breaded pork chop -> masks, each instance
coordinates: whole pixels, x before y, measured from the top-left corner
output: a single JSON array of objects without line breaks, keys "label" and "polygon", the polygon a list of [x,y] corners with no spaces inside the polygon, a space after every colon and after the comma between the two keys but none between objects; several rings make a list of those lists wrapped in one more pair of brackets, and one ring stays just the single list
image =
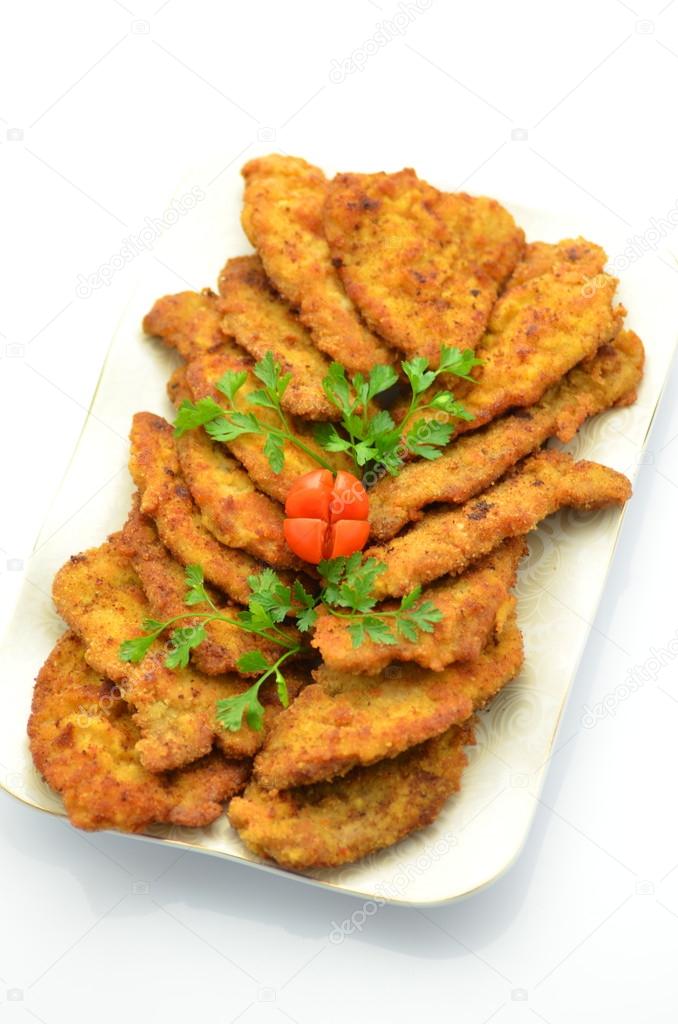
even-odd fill
[{"label": "breaded pork chop", "polygon": [[[163,418],[150,413],[138,413],[134,416],[131,434],[130,474],[141,495],[141,510],[155,521],[161,541],[183,565],[200,564],[207,579],[237,603],[246,604],[251,593],[248,578],[262,571],[264,564],[247,551],[222,545],[207,527],[200,510],[194,502],[181,469],[172,428]],[[282,535],[282,516],[278,506],[252,489],[249,510],[259,514],[254,522],[234,524],[232,531],[239,530],[239,539],[263,551],[276,550],[280,547]]]},{"label": "breaded pork chop", "polygon": [[237,343],[259,361],[270,351],[286,373],[291,374],[291,379],[283,395],[283,407],[292,414],[311,420],[332,420],[339,416],[338,410],[326,398],[322,384],[331,364],[315,346],[308,331],[273,287],[265,274],[260,259],[255,255],[230,259],[219,275],[219,288],[222,300],[223,325],[227,333],[233,335]]},{"label": "breaded pork chop", "polygon": [[285,867],[293,869],[333,867],[354,861],[394,843],[433,822],[450,796],[460,788],[461,776],[467,761],[463,748],[474,743],[472,725],[453,726],[443,734],[400,755],[367,768],[357,768],[342,779],[283,791],[266,790],[255,782],[250,784],[242,797],[233,798],[229,807],[229,817],[244,843],[257,855],[270,858]]},{"label": "breaded pork chop", "polygon": [[631,495],[631,485],[624,475],[608,467],[584,460],[576,462],[568,455],[552,449],[528,457],[503,479],[478,496],[459,506],[431,511],[408,531],[384,545],[370,548],[365,553],[386,565],[386,570],[376,578],[374,591],[378,597],[401,596],[418,584],[425,584],[448,573],[460,573],[471,563],[494,548],[505,538],[526,534],[544,518],[564,506],[590,510],[609,505],[623,505]]},{"label": "breaded pork chop", "polygon": [[396,354],[366,327],[346,293],[331,257],[323,226],[323,211],[328,184],[321,170],[298,158],[275,154],[250,161],[242,170],[245,186],[242,222],[245,232],[258,253],[268,276],[277,290],[298,310],[300,319],[310,331],[317,348],[345,366],[350,372],[367,371],[374,365],[393,362]]},{"label": "breaded pork chop", "polygon": [[275,568],[302,568],[303,563],[292,553],[286,543],[283,530],[284,512],[281,504],[256,489],[245,469],[229,452],[225,445],[214,441],[201,429],[194,429],[176,440],[176,449],[183,477],[201,514],[202,523],[217,540],[229,547],[243,549]]},{"label": "breaded pork chop", "polygon": [[227,339],[222,330],[222,319],[219,296],[209,289],[205,289],[201,292],[187,291],[163,297],[157,300],[143,321],[143,329],[147,334],[158,337],[169,347],[173,348],[187,361],[200,353],[208,351],[215,346],[224,343]]},{"label": "breaded pork chop", "polygon": [[437,366],[441,346],[475,348],[483,335],[500,285],[512,271],[522,251],[525,237],[508,212],[495,200],[441,192],[420,179],[412,169],[392,174],[339,174],[329,186],[324,223],[329,246],[347,292],[370,326],[409,357],[422,356]]},{"label": "breaded pork chop", "polygon": [[323,666],[314,672],[316,683],[308,686],[291,707],[279,715],[255,761],[254,772],[256,781],[266,789],[283,789],[341,776],[357,765],[365,766],[389,758],[468,719],[476,708],[482,706],[516,675],[523,661],[522,638],[512,611],[498,640],[491,639],[477,659],[452,665],[438,673],[411,666],[392,666],[380,675],[368,676],[337,672]]},{"label": "breaded pork chop", "polygon": [[[246,433],[229,442],[228,447],[232,453],[245,467],[255,485],[266,494],[283,504],[292,483],[300,476],[318,468],[316,459],[289,441],[284,444],[285,463],[280,473],[274,472],[264,451],[266,437]],[[261,387],[253,375],[251,358],[234,345],[227,345],[194,359],[187,366],[186,381],[195,400],[209,396],[223,405],[225,398],[216,388],[216,384],[227,371],[245,372],[249,375],[247,381],[237,394],[235,404],[240,412],[251,412],[253,407],[247,400],[247,394]],[[311,430],[300,421],[291,421],[291,428],[303,444],[336,470],[352,468],[352,463],[341,453],[330,453],[321,449],[314,439]],[[275,413],[257,406],[257,418],[265,424],[278,425]]]},{"label": "breaded pork chop", "polygon": [[534,277],[547,273],[575,270],[588,279],[593,279],[603,272],[607,257],[605,251],[599,246],[580,236],[576,238],[567,238],[556,243],[534,242],[527,245],[520,260],[512,273],[509,284],[512,286],[521,284]]},{"label": "breaded pork chop", "polygon": [[[160,541],[153,521],[140,512],[138,497],[135,498],[121,537],[121,549],[130,559],[133,568],[140,580],[153,617],[159,621],[165,621],[185,614],[190,610],[185,602],[186,586],[183,567],[175,561]],[[207,638],[192,652],[192,660],[198,670],[208,675],[219,675],[236,670],[238,660],[250,645],[249,639],[256,641],[253,646],[272,662],[279,656],[279,647],[259,637],[255,638],[243,632],[239,626],[220,620],[205,623]],[[241,608],[235,605],[224,605],[213,592],[211,596],[219,611],[234,622]],[[201,620],[187,618],[181,620],[181,627],[197,625]],[[286,627],[281,627],[292,640],[296,632]],[[202,605],[194,610],[209,613],[209,607]]]},{"label": "breaded pork chop", "polygon": [[36,766],[51,787],[61,794],[70,820],[76,827],[91,830],[108,828],[137,833],[153,823],[165,822],[188,827],[207,826],[221,814],[223,803],[244,788],[250,773],[250,761],[228,760],[215,751],[186,768],[166,774],[151,774],[140,762],[135,748],[141,736],[132,715],[110,682],[93,671],[84,660],[84,644],[69,631],[60,638],[37,677],[28,729],[31,752]]},{"label": "breaded pork chop", "polygon": [[586,269],[581,269],[577,260],[568,261],[563,258],[563,242],[552,246],[542,242],[538,261],[528,252],[525,268],[519,264],[514,275],[495,304],[485,333],[477,346],[476,355],[483,363],[473,371],[476,384],[458,381],[453,385],[455,396],[462,399],[473,420],[455,422],[457,434],[482,426],[513,407],[528,407],[539,401],[546,391],[574,366],[593,355],[601,346],[611,342],[619,332],[625,312],[623,306],[612,306],[618,280],[600,271],[593,288],[588,272],[605,259],[604,251],[579,239],[578,243]]},{"label": "breaded pork chop", "polygon": [[[149,771],[160,772],[184,766],[209,753],[215,742],[228,757],[245,757],[253,755],[262,743],[266,731],[255,732],[245,723],[238,732],[225,731],[216,721],[216,701],[243,693],[249,683],[234,673],[208,677],[189,667],[170,669],[164,665],[166,652],[162,645],[148,653],[138,664],[123,662],[119,656],[120,644],[141,634],[141,623],[151,612],[139,581],[122,549],[119,535],[113,535],[105,544],[72,558],[56,575],[53,586],[53,596],[58,612],[85,644],[85,658],[92,668],[120,685],[125,699],[133,710],[134,721],[142,736],[136,746],[141,762]],[[262,703],[266,703],[265,728],[281,707],[273,688],[262,695]],[[290,673],[286,676],[291,700],[305,680]]]},{"label": "breaded pork chop", "polygon": [[[415,641],[398,638],[394,644],[378,643],[366,637],[359,647],[353,647],[348,621],[320,611],[311,643],[321,652],[324,665],[331,670],[364,675],[377,674],[393,662],[413,662],[424,668],[439,671],[455,661],[469,661],[479,656],[493,632],[500,633],[513,602],[509,592],[515,583],[518,564],[526,549],[524,538],[517,537],[505,541],[458,577],[446,577],[424,590],[422,600],[431,602],[443,616],[430,633],[420,632]],[[387,603],[374,609],[376,614],[392,610],[398,605]]]},{"label": "breaded pork chop", "polygon": [[396,477],[383,477],[371,490],[369,514],[371,535],[375,540],[389,540],[410,521],[420,519],[423,507],[436,502],[461,503],[488,487],[521,458],[540,447],[551,436],[567,442],[586,419],[614,406],[630,404],[634,399],[643,371],[644,350],[640,339],[632,331],[622,331],[611,344],[602,346],[592,358],[581,363],[548,390],[537,405],[507,414],[481,429],[453,441],[436,461],[418,460],[405,465]]}]

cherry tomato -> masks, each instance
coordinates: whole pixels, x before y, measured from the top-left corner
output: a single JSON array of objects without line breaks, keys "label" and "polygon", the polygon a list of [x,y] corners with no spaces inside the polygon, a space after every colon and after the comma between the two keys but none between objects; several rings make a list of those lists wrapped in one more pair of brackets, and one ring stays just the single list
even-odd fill
[{"label": "cherry tomato", "polygon": [[326,542],[324,558],[332,558],[350,555],[357,551],[362,550],[369,536],[369,525],[368,521],[346,520],[340,520],[330,527]]},{"label": "cherry tomato", "polygon": [[327,525],[322,519],[300,518],[290,519],[284,519],[283,527],[285,539],[290,549],[301,558],[309,563],[318,564],[324,557],[324,548],[327,531]]},{"label": "cherry tomato", "polygon": [[334,481],[331,471],[324,469],[320,469],[303,475],[294,482],[288,493],[285,505],[286,514],[291,518],[304,517],[315,517],[325,520],[329,520],[329,509],[334,485]]},{"label": "cherry tomato", "polygon": [[284,535],[291,550],[306,561],[316,564],[323,559],[349,555],[363,548],[369,536],[368,510],[369,502],[367,493],[361,482],[351,473],[340,471],[334,479],[329,470],[319,469],[303,475],[290,488],[285,505]]},{"label": "cherry tomato", "polygon": [[367,493],[361,482],[351,473],[344,471],[339,471],[334,482],[332,500],[330,504],[330,521],[335,522],[342,519],[357,520],[366,520],[368,515],[369,501]]}]

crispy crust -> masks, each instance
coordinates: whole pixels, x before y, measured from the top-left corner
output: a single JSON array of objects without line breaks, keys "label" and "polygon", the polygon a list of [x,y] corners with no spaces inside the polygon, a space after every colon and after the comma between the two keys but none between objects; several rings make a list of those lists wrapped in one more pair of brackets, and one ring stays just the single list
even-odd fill
[{"label": "crispy crust", "polygon": [[440,192],[417,177],[412,169],[392,174],[340,174],[329,186],[324,219],[326,236],[347,292],[372,328],[409,357],[424,356],[435,366],[442,345],[475,348],[484,333],[499,286],[514,267],[522,251],[524,236],[507,211],[494,200]]},{"label": "crispy crust", "polygon": [[[265,732],[255,732],[244,724],[238,733],[227,732],[215,721],[216,701],[244,692],[249,683],[235,673],[208,677],[191,668],[168,669],[164,664],[165,649],[153,650],[138,664],[126,663],[119,659],[119,644],[142,633],[140,624],[151,613],[139,581],[122,549],[120,535],[113,535],[104,545],[73,557],[56,575],[53,586],[54,601],[59,613],[86,645],[85,659],[93,669],[121,685],[124,697],[134,710],[133,717],[142,737],[136,747],[141,762],[149,771],[160,772],[183,766],[210,752],[215,742],[228,757],[252,756],[262,744]],[[261,699],[267,702],[265,725],[281,710],[274,689],[268,689]],[[305,680],[290,673],[288,684],[293,698]]]},{"label": "crispy crust", "polygon": [[228,547],[243,549],[275,568],[301,568],[303,564],[290,550],[286,543],[283,531],[284,513],[280,504],[256,489],[240,463],[230,455],[223,444],[213,442],[202,428],[188,432],[176,441],[176,449],[183,476],[200,511],[203,524],[216,539]]},{"label": "crispy crust", "polygon": [[229,808],[229,817],[244,843],[258,855],[270,858],[285,867],[293,869],[334,867],[354,861],[394,843],[433,822],[450,796],[460,788],[462,772],[467,762],[464,747],[474,743],[472,726],[451,727],[441,735],[394,758],[366,768],[358,768],[340,780],[284,791],[267,791],[255,782],[250,784],[242,797],[235,797]]},{"label": "crispy crust", "polygon": [[[578,243],[583,270],[578,260],[568,261],[563,258],[568,242],[549,246],[542,242],[538,261],[528,252],[525,268],[519,265],[511,281],[494,306],[487,330],[476,352],[484,364],[475,371],[477,383],[471,385],[461,384],[454,392],[460,394],[475,420],[458,424],[458,432],[478,428],[514,406],[525,407],[538,402],[547,390],[574,366],[614,339],[620,330],[625,312],[622,306],[612,307],[618,280],[602,272],[603,250],[582,239]],[[600,263],[601,268],[592,286],[590,271]]]},{"label": "crispy crust", "polygon": [[[286,441],[284,448],[285,460],[280,474],[273,471],[264,452],[265,438],[253,435],[243,435],[230,442],[228,446],[232,453],[245,467],[255,485],[266,494],[284,504],[290,485],[301,475],[318,468],[317,461],[296,446]],[[252,374],[252,360],[235,346],[224,346],[219,349],[192,360],[187,366],[186,380],[195,400],[208,396],[219,402],[223,402],[223,396],[216,388],[216,384],[226,371],[243,371],[248,373],[248,380],[238,392],[235,403],[241,412],[251,411],[251,404],[247,402],[246,395],[260,386]],[[299,422],[291,424],[302,442],[331,464],[335,470],[352,468],[345,456],[326,452],[319,448],[307,426]],[[264,423],[278,424],[274,414],[263,408],[257,408],[257,418]]]},{"label": "crispy crust", "polygon": [[169,347],[174,348],[183,358],[188,360],[201,353],[208,351],[216,345],[223,344],[227,339],[222,330],[222,317],[219,297],[208,288],[199,293],[188,291],[165,296],[157,300],[151,310],[143,319],[143,329],[147,334],[158,337]]},{"label": "crispy crust", "polygon": [[[183,567],[174,560],[160,541],[153,521],[140,512],[138,497],[134,498],[131,510],[121,536],[121,551],[130,558],[133,569],[137,573],[154,618],[163,621],[186,613],[187,609],[184,599],[186,590]],[[247,651],[257,650],[273,661],[278,657],[279,647],[260,638],[246,634],[239,627],[223,621],[216,621],[205,624],[207,638],[192,653],[192,660],[198,670],[208,675],[219,675],[236,670],[238,659]],[[212,597],[222,613],[234,620],[241,609],[238,605],[220,605],[217,597],[213,593]],[[199,619],[185,619],[179,624],[183,627],[199,624]],[[295,630],[285,629],[291,639],[295,636]],[[207,610],[203,606],[199,611]]]},{"label": "crispy crust", "polygon": [[[262,571],[263,563],[246,551],[222,545],[208,529],[199,509],[194,502],[181,469],[171,425],[162,418],[150,413],[138,413],[134,416],[131,434],[130,472],[141,496],[141,510],[155,521],[162,542],[183,565],[200,564],[208,580],[237,602],[246,604],[251,592],[247,578]],[[274,513],[259,524],[251,524],[250,537],[262,536],[264,541],[277,516],[276,506],[272,506]]]},{"label": "crispy crust", "polygon": [[260,256],[267,275],[281,294],[298,310],[300,319],[310,331],[316,348],[343,364],[350,372],[367,371],[376,364],[393,362],[396,354],[366,327],[345,291],[331,257],[323,226],[323,210],[328,184],[321,170],[299,158],[272,155],[250,161],[242,170],[245,186],[242,220],[244,230]]},{"label": "crispy crust", "polygon": [[304,785],[341,776],[357,765],[365,766],[389,758],[464,721],[516,675],[523,661],[522,639],[512,611],[498,640],[491,639],[477,660],[454,664],[439,673],[408,666],[393,666],[378,676],[365,676],[336,672],[322,665],[314,674],[317,684],[309,686],[293,705],[279,716],[255,762],[255,780],[266,789]]},{"label": "crispy crust", "polygon": [[162,775],[152,774],[141,765],[135,749],[140,736],[132,715],[111,684],[92,670],[84,661],[84,645],[69,631],[60,638],[37,677],[28,729],[31,750],[36,766],[51,786],[62,795],[71,823],[80,828],[90,830],[112,828],[135,833],[158,821],[189,827],[207,826],[222,813],[222,803],[244,788],[250,773],[250,761],[226,760],[220,753],[209,754],[185,769]]},{"label": "crispy crust", "polygon": [[[422,667],[437,671],[456,661],[468,661],[478,657],[499,623],[500,629],[511,604],[510,591],[515,582],[518,564],[526,549],[524,538],[512,538],[469,568],[460,577],[448,577],[424,590],[421,599],[432,602],[442,614],[442,620],[435,624],[431,633],[420,633],[416,642],[402,639],[391,645],[376,643],[366,638],[358,649],[353,646],[346,620],[320,613],[311,643],[320,651],[326,668],[346,673],[377,674],[394,661],[413,662]],[[396,604],[386,604],[375,609],[375,613],[391,610]]]},{"label": "crispy crust", "polygon": [[420,460],[407,464],[396,477],[385,476],[370,491],[370,516],[371,536],[376,540],[388,540],[410,521],[420,520],[424,506],[436,502],[461,503],[488,487],[520,459],[539,447],[552,436],[568,442],[587,418],[628,400],[635,392],[642,376],[644,351],[640,339],[632,331],[622,331],[611,345],[602,346],[591,359],[572,369],[564,378],[549,389],[538,404],[528,409],[510,413],[481,429],[455,441],[433,462]]},{"label": "crispy crust", "polygon": [[308,331],[272,286],[265,274],[260,259],[255,255],[230,259],[219,275],[219,288],[222,299],[223,326],[250,355],[259,360],[270,351],[281,365],[284,372],[292,375],[282,399],[282,407],[294,415],[313,420],[330,420],[338,418],[339,412],[326,397],[321,383],[329,370],[330,363],[315,346]]},{"label": "crispy crust", "polygon": [[387,569],[374,581],[377,597],[401,596],[417,584],[427,583],[447,573],[459,573],[477,558],[490,551],[503,539],[528,533],[544,518],[565,505],[589,511],[610,504],[622,505],[631,496],[631,485],[625,476],[605,466],[586,461],[574,462],[573,457],[551,449],[528,457],[509,475],[479,496],[458,507],[432,511],[409,531],[386,544],[368,549],[365,555],[386,563]]}]

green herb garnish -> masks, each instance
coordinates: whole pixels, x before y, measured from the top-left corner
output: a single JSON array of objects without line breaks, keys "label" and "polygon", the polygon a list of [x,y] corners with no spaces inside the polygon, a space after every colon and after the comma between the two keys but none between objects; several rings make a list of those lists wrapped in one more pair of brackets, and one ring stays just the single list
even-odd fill
[{"label": "green herb garnish", "polygon": [[[249,578],[251,593],[247,608],[233,618],[222,613],[213,602],[204,585],[204,574],[198,565],[189,565],[185,571],[187,611],[164,622],[148,618],[141,624],[145,635],[123,642],[118,652],[122,661],[140,662],[156,640],[175,623],[188,619],[192,623],[172,629],[165,665],[172,669],[188,666],[191,653],[206,637],[206,627],[210,622],[223,621],[263,638],[281,648],[281,655],[272,662],[259,650],[247,651],[236,664],[242,674],[257,674],[257,678],[244,693],[217,702],[216,720],[228,731],[239,731],[244,719],[252,729],[259,730],[263,727],[264,708],[259,698],[260,687],[269,679],[274,678],[281,706],[288,707],[289,696],[282,668],[286,660],[311,651],[308,644],[282,627],[283,621],[292,616],[300,633],[307,633],[315,624],[319,608],[324,607],[329,614],[348,621],[353,647],[359,647],[367,638],[377,643],[394,644],[399,636],[414,643],[420,631],[430,633],[442,614],[430,601],[420,602],[421,588],[416,588],[402,599],[398,608],[386,611],[375,611],[374,580],[386,566],[371,558],[363,562],[359,554],[323,561],[318,567],[324,585],[318,596],[310,594],[298,579],[290,589],[271,568]],[[206,603],[210,611],[196,613],[192,608]]]}]

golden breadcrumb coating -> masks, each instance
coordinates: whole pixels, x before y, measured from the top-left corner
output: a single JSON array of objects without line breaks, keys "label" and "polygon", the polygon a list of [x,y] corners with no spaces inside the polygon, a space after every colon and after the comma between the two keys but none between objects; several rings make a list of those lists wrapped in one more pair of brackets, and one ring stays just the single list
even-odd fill
[{"label": "golden breadcrumb coating", "polygon": [[372,328],[409,357],[423,356],[436,366],[442,345],[474,349],[482,337],[500,285],[511,272],[521,254],[525,237],[508,212],[495,200],[441,192],[420,179],[412,169],[392,174],[340,174],[330,183],[325,211],[325,230],[334,262],[338,267],[347,292]]},{"label": "golden breadcrumb coating", "polygon": [[357,765],[369,765],[382,759],[389,758],[464,721],[517,674],[523,661],[522,637],[516,625],[515,613],[511,611],[499,638],[490,640],[481,654],[474,661],[456,663],[437,673],[412,666],[392,666],[376,677],[338,672],[322,666],[314,672],[316,683],[307,687],[291,707],[279,715],[255,761],[254,774],[258,783],[268,789],[304,785],[341,776]]},{"label": "golden breadcrumb coating", "polygon": [[367,371],[374,365],[393,362],[396,354],[367,328],[345,291],[332,259],[323,224],[323,213],[328,183],[321,170],[298,158],[275,154],[250,161],[242,170],[245,186],[242,220],[244,230],[261,259],[266,272],[275,287],[298,311],[301,320],[309,330],[317,348],[345,366],[350,372]]},{"label": "golden breadcrumb coating", "polygon": [[[185,603],[186,586],[184,568],[174,560],[160,541],[153,521],[140,512],[136,496],[121,536],[121,549],[129,558],[140,581],[154,618],[161,622],[185,614],[190,610]],[[198,670],[209,675],[219,675],[236,669],[238,660],[247,650],[256,649],[274,662],[279,655],[279,646],[245,632],[238,626],[222,620],[205,624],[207,638],[192,653],[192,661]],[[210,594],[222,614],[234,620],[242,609],[236,605],[222,605],[215,594]],[[185,627],[198,624],[200,619],[187,618],[176,624]],[[282,626],[291,641],[298,637],[296,631]],[[205,604],[195,609],[199,612],[209,612],[209,608]]]},{"label": "golden breadcrumb coating", "polygon": [[450,796],[460,788],[462,772],[467,762],[464,747],[474,743],[472,725],[453,726],[443,734],[400,755],[367,768],[357,768],[342,779],[283,791],[266,790],[255,782],[249,785],[242,797],[234,797],[229,807],[229,817],[244,843],[258,856],[267,857],[290,869],[334,867],[354,861],[394,843],[433,822]]},{"label": "golden breadcrumb coating", "polygon": [[[266,438],[256,435],[242,435],[227,444],[231,452],[245,467],[255,485],[266,494],[283,503],[292,484],[300,475],[319,468],[316,459],[290,442],[284,444],[285,462],[280,474],[273,471],[264,452]],[[236,395],[236,405],[239,411],[251,412],[253,408],[246,395],[261,386],[253,376],[251,359],[240,349],[233,345],[225,346],[192,360],[187,366],[186,380],[195,400],[208,396],[223,405],[225,398],[216,388],[216,384],[227,371],[243,371],[248,373],[248,380]],[[336,470],[352,468],[352,463],[345,455],[322,451],[314,439],[307,423],[305,427],[303,421],[292,421],[291,427],[300,441]],[[264,408],[256,407],[257,418],[263,423],[278,424],[275,414]]]},{"label": "golden breadcrumb coating", "polygon": [[315,346],[308,331],[273,287],[266,276],[259,258],[254,255],[235,258],[228,261],[219,276],[219,288],[222,299],[223,325],[227,333],[233,335],[237,343],[259,361],[270,351],[286,373],[292,374],[282,399],[283,408],[294,415],[313,420],[332,420],[339,416],[338,410],[327,400],[321,383],[329,371],[330,363]]},{"label": "golden breadcrumb coating", "polygon": [[[414,662],[422,667],[437,671],[456,661],[468,661],[478,657],[498,623],[500,628],[512,601],[510,591],[515,582],[518,564],[526,549],[524,538],[510,538],[457,577],[446,577],[423,591],[421,600],[430,602],[440,611],[442,618],[429,633],[419,632],[416,641],[398,638],[394,644],[377,643],[366,637],[358,648],[354,647],[346,620],[322,611],[319,615],[311,643],[320,651],[326,668],[349,673],[377,674],[393,662]],[[375,608],[375,614],[394,609],[396,604],[386,603]]]},{"label": "golden breadcrumb coating", "polygon": [[[137,664],[120,661],[120,644],[142,634],[141,623],[151,612],[143,590],[128,558],[122,553],[120,535],[113,535],[104,545],[73,557],[56,575],[53,586],[53,596],[58,612],[86,645],[85,658],[92,668],[121,685],[124,697],[133,709],[133,717],[142,737],[136,747],[142,764],[152,772],[165,771],[188,764],[209,752],[215,742],[228,757],[252,756],[262,743],[266,731],[255,732],[245,723],[238,732],[225,731],[216,721],[216,704],[218,700],[238,695],[248,687],[248,681],[233,673],[208,677],[190,667],[171,669],[165,666],[166,649],[160,643]],[[270,688],[260,697],[266,703],[265,726],[281,708],[274,689]],[[305,679],[290,672],[286,677],[292,699]],[[249,640],[251,650],[257,645]]]},{"label": "golden breadcrumb coating", "polygon": [[[235,601],[246,604],[252,591],[247,578],[263,571],[263,563],[244,550],[222,545],[208,528],[200,510],[194,502],[181,469],[172,428],[163,418],[150,413],[138,413],[134,416],[131,434],[130,474],[140,493],[142,512],[154,519],[162,542],[183,565],[200,564],[207,579]],[[282,536],[282,517],[279,507],[260,494],[255,506],[260,518],[257,522],[234,525],[240,532],[241,538],[263,550],[276,549]]]},{"label": "golden breadcrumb coating", "polygon": [[34,763],[51,787],[61,794],[70,820],[76,827],[91,830],[108,828],[137,833],[153,823],[165,822],[187,827],[209,826],[221,813],[223,803],[244,788],[250,773],[250,761],[228,760],[214,751],[186,768],[165,774],[151,774],[140,762],[135,748],[140,736],[133,717],[115,687],[85,664],[83,643],[70,631],[60,638],[37,677],[28,729]]},{"label": "golden breadcrumb coating", "polygon": [[169,347],[176,349],[183,358],[187,360],[220,344],[227,340],[222,330],[222,316],[219,296],[209,289],[205,289],[201,292],[187,291],[163,297],[157,300],[151,310],[143,320],[143,329],[147,334],[158,337]]},{"label": "golden breadcrumb coating", "polygon": [[[474,416],[474,420],[458,424],[458,432],[478,428],[514,406],[525,407],[537,402],[550,386],[581,361],[593,355],[601,345],[611,342],[619,332],[625,311],[622,306],[612,306],[618,280],[601,272],[596,279],[596,287],[591,287],[588,271],[580,269],[577,261],[570,263],[562,259],[561,243],[551,246],[541,243],[543,251],[537,267],[528,255],[528,269],[524,271],[520,266],[493,308],[487,331],[478,346],[476,354],[484,364],[474,370],[475,384],[460,383],[454,390]],[[605,253],[596,247],[602,262]],[[592,268],[592,256],[588,262]]]},{"label": "golden breadcrumb coating", "polygon": [[453,441],[436,461],[417,460],[406,465],[396,477],[384,476],[370,491],[369,517],[372,537],[376,540],[389,540],[410,521],[420,519],[425,506],[435,502],[462,502],[485,489],[520,459],[538,448],[551,436],[568,442],[586,419],[616,405],[623,405],[633,400],[642,375],[644,352],[640,339],[632,331],[622,331],[611,345],[603,345],[592,358],[583,362],[550,388],[536,405],[507,414],[484,428]]},{"label": "golden breadcrumb coating", "polygon": [[587,461],[576,462],[568,455],[557,451],[547,450],[528,457],[508,476],[478,496],[457,507],[432,510],[407,533],[396,537],[387,544],[369,548],[365,555],[386,563],[386,571],[376,577],[374,590],[378,597],[401,596],[418,584],[423,584],[449,573],[459,573],[479,557],[490,551],[506,538],[526,534],[544,518],[564,506],[588,510],[612,504],[623,505],[631,495],[631,485],[624,475],[608,467]]},{"label": "golden breadcrumb coating", "polygon": [[284,512],[281,505],[256,489],[245,469],[229,452],[225,445],[213,441],[202,428],[189,431],[176,441],[176,449],[183,477],[200,512],[203,524],[216,539],[228,547],[243,549],[275,568],[301,568],[303,564],[291,551],[286,543],[283,532]]}]

